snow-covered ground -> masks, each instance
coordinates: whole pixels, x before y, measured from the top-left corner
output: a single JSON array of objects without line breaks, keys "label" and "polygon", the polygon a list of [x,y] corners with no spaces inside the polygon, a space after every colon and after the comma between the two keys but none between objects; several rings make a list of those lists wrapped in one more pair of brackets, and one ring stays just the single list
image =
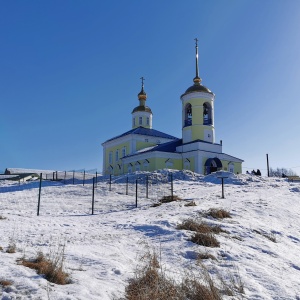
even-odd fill
[{"label": "snow-covered ground", "polygon": [[[186,172],[174,172],[174,193],[184,200],[150,207],[164,195],[169,195],[170,184],[161,184],[165,173],[158,173],[156,181],[150,179],[149,200],[145,196],[145,186],[139,185],[138,198],[138,207],[135,206],[135,186],[133,182],[129,188],[129,195],[125,195],[126,177],[113,183],[111,192],[106,180],[99,181],[95,192],[94,216],[91,214],[92,202],[92,185],[90,180],[84,186],[44,181],[41,196],[40,216],[37,216],[37,209],[39,182],[30,182],[19,185],[12,181],[0,181],[0,266],[0,280],[12,281],[12,285],[0,289],[1,299],[116,299],[123,296],[128,280],[133,277],[140,256],[149,248],[161,252],[161,262],[168,275],[178,280],[188,272],[197,272],[196,257],[198,252],[207,252],[214,255],[218,260],[207,259],[204,263],[213,278],[239,276],[244,285],[244,299],[300,299],[300,183],[291,183],[284,179],[259,177],[248,175],[232,176],[225,180],[225,199],[221,199],[221,189],[220,180],[213,175],[204,177]],[[176,229],[176,225],[189,218],[200,219],[201,213],[211,208],[223,208],[231,212],[232,219],[215,220],[202,217],[206,222],[219,225],[228,232],[217,235],[220,244],[220,248],[207,248],[191,243],[189,239],[191,232]],[[22,257],[33,258],[42,250],[45,254],[55,252],[61,245],[65,245],[65,267],[71,278],[71,283],[63,286],[49,283],[33,270],[18,264],[17,260]],[[6,253],[6,248],[14,242],[16,245],[17,253]],[[197,206],[184,206],[194,200]],[[227,295],[224,299],[238,299]]]}]

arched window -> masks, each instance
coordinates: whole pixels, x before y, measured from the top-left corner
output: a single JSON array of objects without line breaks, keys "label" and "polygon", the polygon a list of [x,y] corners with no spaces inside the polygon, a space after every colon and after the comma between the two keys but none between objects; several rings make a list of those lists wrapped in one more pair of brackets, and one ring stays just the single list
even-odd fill
[{"label": "arched window", "polygon": [[203,106],[203,124],[206,125],[211,125],[212,123],[212,109],[209,103],[204,103]]},{"label": "arched window", "polygon": [[113,173],[113,167],[111,166],[109,166],[107,170],[107,174],[110,175],[114,174]]},{"label": "arched window", "polygon": [[126,147],[125,145],[122,149],[122,157],[125,157],[126,155]]},{"label": "arched window", "polygon": [[184,126],[188,126],[192,125],[192,107],[190,103],[188,103],[185,107],[185,122]]},{"label": "arched window", "polygon": [[140,171],[140,164],[141,163],[137,162],[135,164],[135,171]]},{"label": "arched window", "polygon": [[128,166],[128,173],[132,173],[132,165],[131,162]]},{"label": "arched window", "polygon": [[191,166],[190,164],[190,160],[186,158],[184,161],[184,169],[189,170],[190,170]]},{"label": "arched window", "polygon": [[169,159],[165,161],[165,164],[166,168],[171,169],[172,169],[174,164],[172,159]]},{"label": "arched window", "polygon": [[228,171],[234,173],[234,163],[232,162],[231,161],[228,165]]},{"label": "arched window", "polygon": [[149,160],[145,159],[143,162],[143,166],[145,171],[147,171],[149,166]]}]

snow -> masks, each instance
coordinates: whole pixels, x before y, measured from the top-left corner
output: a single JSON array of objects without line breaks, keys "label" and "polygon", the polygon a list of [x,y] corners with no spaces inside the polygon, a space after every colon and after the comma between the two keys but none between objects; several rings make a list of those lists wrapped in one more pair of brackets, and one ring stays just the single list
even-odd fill
[{"label": "snow", "polygon": [[[1,299],[114,299],[122,297],[129,279],[133,277],[140,256],[149,248],[161,252],[161,262],[169,275],[178,280],[187,272],[197,272],[196,257],[198,252],[207,252],[213,254],[218,260],[207,259],[204,263],[215,280],[221,275],[226,279],[230,274],[239,275],[244,285],[244,299],[300,299],[300,183],[293,183],[281,178],[268,178],[249,175],[230,175],[225,181],[225,199],[221,199],[221,181],[215,174],[204,176],[186,171],[172,171],[174,182],[174,193],[184,200],[150,207],[164,195],[170,195],[169,170],[162,170],[153,175],[141,172],[134,176],[129,177],[129,195],[125,194],[126,177],[113,178],[111,191],[109,191],[108,177],[99,177],[95,193],[95,206],[94,215],[91,214],[92,202],[92,180],[87,181],[84,186],[78,180],[76,185],[45,181],[42,188],[40,213],[37,217],[37,209],[39,182],[18,183],[6,180],[0,181],[0,245],[3,249],[0,253],[0,280],[8,280],[12,282],[12,286],[0,288]],[[65,267],[71,278],[71,283],[63,286],[50,283],[34,271],[17,263],[21,257],[34,258],[39,250],[47,254],[56,251],[65,244]],[[176,225],[189,218],[201,218],[207,222],[219,225],[228,232],[217,235],[221,248],[207,248],[189,242],[190,232],[176,229]],[[204,217],[202,213],[211,208],[223,208],[231,212],[232,218],[220,220]],[[138,197],[138,207],[135,206],[135,179],[139,176]],[[149,175],[149,200],[145,196],[145,175]],[[16,243],[17,253],[6,253],[6,249],[11,243]],[[188,207],[183,205],[193,200],[198,205]],[[227,295],[224,299],[237,299]],[[275,238],[275,243],[268,238]]]}]

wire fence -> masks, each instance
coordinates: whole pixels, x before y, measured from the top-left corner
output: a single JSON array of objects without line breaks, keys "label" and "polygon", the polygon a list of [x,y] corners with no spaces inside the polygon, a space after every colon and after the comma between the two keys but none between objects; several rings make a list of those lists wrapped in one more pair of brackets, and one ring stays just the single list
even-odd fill
[{"label": "wire fence", "polygon": [[145,173],[138,173],[119,176],[104,176],[87,172],[70,171],[72,172],[61,172],[41,173],[39,178],[27,181],[5,180],[0,181],[0,213],[14,214],[27,216],[40,215],[49,216],[72,215],[81,215],[105,213],[109,211],[117,211],[135,208],[140,206],[153,204],[165,196],[173,197],[173,177],[172,173],[165,172]]}]

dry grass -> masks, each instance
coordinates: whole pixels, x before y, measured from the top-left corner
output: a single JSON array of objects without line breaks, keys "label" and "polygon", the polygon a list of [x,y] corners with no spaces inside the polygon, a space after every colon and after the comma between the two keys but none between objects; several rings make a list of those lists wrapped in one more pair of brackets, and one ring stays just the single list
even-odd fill
[{"label": "dry grass", "polygon": [[175,195],[172,196],[172,195],[168,196],[163,196],[159,201],[159,202],[164,203],[168,203],[170,202],[182,200],[181,198]]},{"label": "dry grass", "polygon": [[0,280],[0,284],[2,287],[6,287],[12,285],[12,282],[8,280]]},{"label": "dry grass", "polygon": [[53,283],[63,285],[70,283],[69,275],[63,271],[63,261],[64,263],[63,253],[61,253],[53,258],[52,259],[46,258],[42,252],[39,252],[34,260],[27,260],[23,259],[21,260],[21,264],[32,269],[36,270],[38,274],[44,275],[45,279]]},{"label": "dry grass", "polygon": [[214,285],[210,277],[202,276],[201,278],[197,279],[191,276],[185,276],[181,283],[177,283],[173,280],[168,278],[159,266],[156,256],[151,255],[147,255],[148,262],[138,267],[135,273],[135,278],[131,279],[125,290],[125,300],[180,300],[184,299],[193,300],[221,300],[222,298],[218,290]]},{"label": "dry grass", "polygon": [[258,230],[254,229],[253,228],[253,232],[254,232],[261,235],[265,237],[271,241],[275,243],[277,243],[277,241],[276,234],[272,232],[268,233],[262,232]]},{"label": "dry grass", "polygon": [[162,203],[155,203],[150,206],[151,207],[156,207],[161,206]]},{"label": "dry grass", "polygon": [[198,206],[197,205],[195,202],[196,201],[193,201],[189,202],[183,205],[186,207]]},{"label": "dry grass", "polygon": [[204,233],[200,233],[197,232],[191,237],[191,241],[199,245],[205,246],[208,247],[220,247],[220,243],[219,242],[215,237],[213,234]]},{"label": "dry grass", "polygon": [[210,225],[204,222],[198,222],[192,219],[188,219],[184,221],[183,222],[183,223],[178,225],[177,228],[178,229],[183,230],[187,230],[194,231],[200,233],[213,233],[217,234],[222,232],[226,233],[228,232],[224,230],[218,225]]},{"label": "dry grass", "polygon": [[1,215],[0,216],[0,220],[5,220],[7,218]]},{"label": "dry grass", "polygon": [[197,258],[199,260],[204,260],[208,259],[217,260],[215,256],[206,252],[207,253],[198,253]]},{"label": "dry grass", "polygon": [[16,244],[13,242],[11,242],[8,246],[6,252],[7,253],[11,253],[9,254],[16,253]]},{"label": "dry grass", "polygon": [[213,209],[210,209],[207,213],[206,211],[205,216],[210,216],[216,219],[231,218],[230,212],[223,209],[211,208]]}]

